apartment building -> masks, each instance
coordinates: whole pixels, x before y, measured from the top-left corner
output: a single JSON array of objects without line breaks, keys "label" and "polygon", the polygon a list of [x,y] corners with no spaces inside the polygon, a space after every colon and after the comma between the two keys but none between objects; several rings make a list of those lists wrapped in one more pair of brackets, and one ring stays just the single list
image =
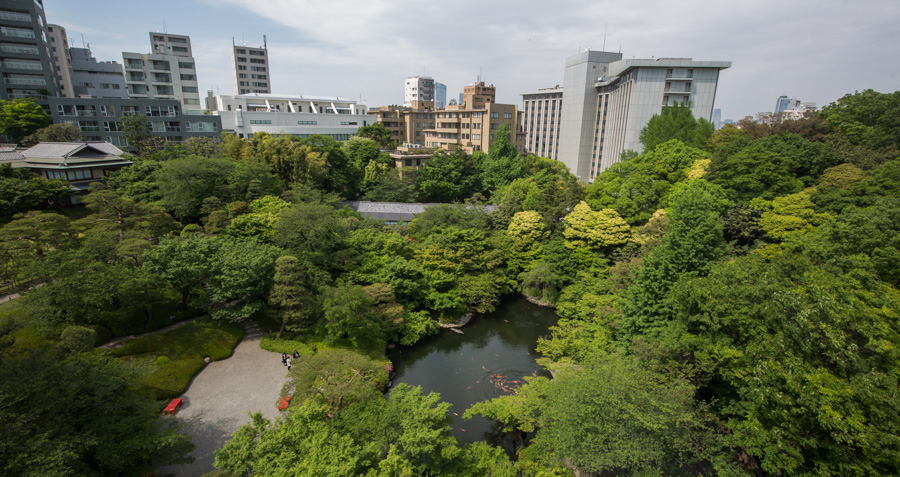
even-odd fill
[{"label": "apartment building", "polygon": [[123,52],[125,75],[129,99],[174,99],[180,102],[184,110],[201,111],[201,107],[196,68],[189,36],[150,32],[151,53],[147,54]]},{"label": "apartment building", "polygon": [[626,150],[642,151],[639,134],[653,116],[660,114],[664,106],[679,103],[690,104],[694,117],[711,120],[720,70],[731,67],[729,61],[694,61],[690,58],[623,59],[620,53],[587,50],[566,59],[557,159],[565,163],[572,173],[585,182],[590,182],[601,172],[620,160],[622,152]]},{"label": "apartment building", "polygon": [[471,95],[484,96],[489,97],[491,103],[496,102],[496,88],[492,85],[487,85],[482,81],[478,81],[478,82],[465,86],[463,93],[460,98],[459,104],[462,104],[465,100],[465,95]]},{"label": "apartment building", "polygon": [[410,106],[400,106],[396,105],[384,106],[374,109],[370,109],[369,113],[374,116],[376,121],[380,123],[391,132],[391,139],[399,145],[408,144],[425,145],[425,131],[435,127],[435,112],[434,101],[412,101]]},{"label": "apartment building", "polygon": [[59,25],[51,24],[47,24],[47,32],[52,60],[58,79],[60,90],[60,95],[67,97],[74,97],[74,90],[72,82],[72,70],[68,39],[65,28]]},{"label": "apartment building", "polygon": [[422,76],[409,77],[405,80],[404,99],[404,106],[411,107],[414,101],[428,101],[433,102],[435,99],[435,83],[434,78]]},{"label": "apartment building", "polygon": [[377,118],[370,114],[366,106],[353,100],[336,97],[323,97],[300,95],[286,95],[254,93],[239,95],[225,95],[213,96],[210,90],[207,100],[207,104],[213,116],[221,118],[223,130],[232,132],[244,138],[252,138],[255,133],[264,132],[274,135],[287,135],[304,138],[317,134],[328,136],[340,141],[346,141],[361,127],[373,124]]},{"label": "apartment building", "polygon": [[524,146],[525,133],[521,130],[522,114],[516,105],[494,103],[495,89],[492,85],[486,87],[482,81],[473,85],[465,86],[463,104],[449,105],[443,110],[435,111],[435,127],[424,131],[425,135],[425,146],[451,151],[459,147],[470,153],[481,151],[488,152],[494,140],[496,132],[500,126],[506,124],[510,126],[510,141],[520,153],[525,153]]},{"label": "apartment building", "polygon": [[522,94],[523,98],[523,130],[525,134],[525,149],[526,153],[557,160],[558,156],[562,107],[563,90],[562,86],[557,85],[551,88],[543,88],[535,92]]},{"label": "apartment building", "polygon": [[71,68],[71,79],[75,97],[116,98],[124,99],[128,98],[127,89],[122,65],[114,61],[105,61],[99,62],[94,58],[90,49],[86,48],[70,48]]},{"label": "apartment building", "polygon": [[234,39],[232,53],[235,94],[243,94],[256,93],[271,94],[271,88],[269,64],[266,37],[264,36],[264,42],[262,47],[256,48],[243,45],[234,45]]},{"label": "apartment building", "polygon": [[44,104],[49,96],[56,96],[60,94],[59,80],[48,44],[47,25],[42,0],[4,0],[0,5],[0,75],[3,83],[0,89],[0,99],[7,100],[23,98],[33,98]]},{"label": "apartment building", "polygon": [[203,114],[192,114],[188,111],[183,110],[180,102],[174,99],[162,100],[158,99],[78,98],[67,98],[57,97],[49,99],[52,119],[54,123],[68,123],[78,128],[86,141],[105,141],[119,147],[128,147],[129,145],[123,135],[122,119],[130,115],[145,115],[152,125],[152,134],[171,142],[179,142],[191,137],[219,137],[222,130],[222,123],[220,117]]}]

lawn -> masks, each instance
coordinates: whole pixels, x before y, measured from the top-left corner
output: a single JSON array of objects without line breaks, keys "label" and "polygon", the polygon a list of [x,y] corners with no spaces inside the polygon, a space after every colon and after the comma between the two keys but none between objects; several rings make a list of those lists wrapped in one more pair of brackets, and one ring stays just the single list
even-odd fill
[{"label": "lawn", "polygon": [[160,400],[171,399],[183,393],[192,379],[205,365],[204,358],[208,357],[214,361],[228,358],[243,336],[243,328],[240,324],[215,320],[206,316],[173,330],[163,333],[133,340],[121,347],[110,351],[114,356],[120,357],[136,371],[139,377],[138,389]]}]

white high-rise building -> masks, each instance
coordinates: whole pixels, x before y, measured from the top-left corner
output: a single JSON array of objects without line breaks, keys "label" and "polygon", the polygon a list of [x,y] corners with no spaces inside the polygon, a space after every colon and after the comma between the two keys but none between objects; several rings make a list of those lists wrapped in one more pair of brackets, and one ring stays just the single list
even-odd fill
[{"label": "white high-rise building", "polygon": [[150,32],[151,53],[147,54],[123,52],[125,75],[129,98],[166,99],[175,99],[181,101],[184,112],[202,110],[200,99],[195,62],[192,53],[189,36]]},{"label": "white high-rise building", "polygon": [[623,60],[621,53],[588,50],[567,58],[560,121],[558,159],[566,164],[572,173],[585,182],[590,182],[602,171],[619,161],[623,150],[643,152],[639,137],[640,132],[654,115],[660,114],[664,106],[679,103],[690,104],[694,117],[711,120],[720,70],[731,67],[731,61],[694,61],[689,58],[631,59]]},{"label": "white high-rise building", "polygon": [[235,91],[235,95],[257,93],[267,94],[271,92],[271,87],[267,45],[265,35],[263,45],[259,48],[233,44],[233,67]]},{"label": "white high-rise building", "polygon": [[543,88],[535,92],[522,94],[523,98],[523,129],[525,133],[525,149],[527,153],[558,160],[563,90],[561,86],[557,85],[552,88]]},{"label": "white high-rise building", "polygon": [[413,101],[435,101],[435,82],[433,78],[416,76],[405,79],[404,106],[411,107]]}]

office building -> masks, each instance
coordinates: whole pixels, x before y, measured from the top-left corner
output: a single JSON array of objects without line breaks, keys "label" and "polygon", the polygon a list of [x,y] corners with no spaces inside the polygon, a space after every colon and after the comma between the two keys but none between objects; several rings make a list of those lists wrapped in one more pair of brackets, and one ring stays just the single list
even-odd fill
[{"label": "office building", "polygon": [[689,58],[631,59],[623,60],[621,53],[588,50],[567,58],[563,88],[562,113],[560,121],[558,160],[564,162],[573,174],[586,182],[592,181],[596,175],[620,160],[623,150],[643,152],[639,137],[640,132],[654,115],[660,114],[664,106],[679,103],[689,104],[695,118],[711,119],[720,70],[731,67],[731,61],[694,61]]},{"label": "office building", "polygon": [[786,96],[781,96],[777,99],[774,114],[779,116],[784,119],[798,119],[803,117],[808,112],[816,111],[817,107],[815,102],[803,102],[796,98],[789,98]]},{"label": "office building", "polygon": [[525,149],[526,153],[557,160],[558,156],[563,90],[562,86],[556,85],[556,87],[540,89],[535,92],[522,94],[523,98],[523,130],[525,134]]},{"label": "office building", "polygon": [[405,80],[404,101],[404,106],[411,107],[413,101],[434,101],[435,83],[433,78],[427,77],[410,77]]},{"label": "office building", "polygon": [[174,99],[180,102],[185,111],[190,110],[201,111],[201,107],[195,63],[192,54],[189,36],[150,32],[151,53],[147,54],[123,52],[125,75],[129,98],[138,99]]},{"label": "office building", "polygon": [[223,130],[232,132],[243,138],[252,138],[255,133],[264,132],[277,136],[284,135],[306,138],[315,134],[329,136],[340,141],[346,141],[361,127],[373,124],[377,119],[369,113],[366,106],[353,100],[336,97],[322,97],[299,95],[262,94],[254,93],[239,95],[224,95],[214,96],[209,91],[207,102],[209,108],[214,116],[221,118]]},{"label": "office building", "polygon": [[169,142],[179,142],[191,137],[219,137],[222,129],[220,118],[210,115],[192,114],[182,109],[180,102],[174,99],[164,100],[157,99],[79,98],[65,98],[58,97],[49,99],[52,121],[56,123],[68,123],[78,128],[86,141],[105,141],[120,147],[130,146],[123,136],[122,120],[128,115],[145,115],[151,123],[153,135],[161,137]]},{"label": "office building", "polygon": [[235,94],[261,93],[267,94],[271,93],[271,85],[266,37],[263,36],[263,46],[258,48],[250,47],[243,45],[235,45],[233,39],[233,48],[232,53]]},{"label": "office building", "polygon": [[71,58],[69,50],[69,43],[65,28],[59,25],[51,24],[47,24],[47,32],[53,65],[58,78],[58,82],[60,89],[60,95],[67,97],[74,97],[74,90],[72,82],[72,75]]},{"label": "office building", "polygon": [[52,60],[46,28],[46,20],[42,0],[4,0],[0,5],[0,73],[3,83],[0,89],[0,99],[7,100],[25,98],[34,98],[46,106],[46,99],[50,96],[58,96],[60,92],[58,75]]},{"label": "office building", "polygon": [[722,126],[722,118],[721,109],[717,108],[713,111],[712,123],[715,128],[718,129]]},{"label": "office building", "polygon": [[98,62],[92,55],[91,51],[87,48],[70,48],[71,68],[71,80],[74,90],[74,97],[91,98],[117,98],[124,99],[128,98],[127,89],[122,65],[114,61],[108,61]]},{"label": "office building", "polygon": [[434,84],[434,105],[436,109],[442,109],[447,106],[447,89],[445,84],[436,82]]}]

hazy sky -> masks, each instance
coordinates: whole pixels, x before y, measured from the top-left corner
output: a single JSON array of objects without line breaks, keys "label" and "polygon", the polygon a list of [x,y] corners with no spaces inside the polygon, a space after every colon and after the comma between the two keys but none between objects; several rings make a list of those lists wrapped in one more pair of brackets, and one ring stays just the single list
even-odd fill
[{"label": "hazy sky", "polygon": [[606,31],[606,51],[621,51],[625,58],[676,57],[732,61],[733,67],[721,72],[716,105],[727,119],[773,110],[777,96],[786,95],[823,106],[854,90],[872,89],[885,92],[900,90],[900,0],[639,0],[631,2],[596,0],[516,1],[308,0],[44,0],[47,21],[67,28],[71,46],[81,46],[83,36],[98,59],[122,61],[121,51],[148,52],[150,30],[190,35],[202,91],[211,89],[227,95],[234,92],[231,68],[231,39],[260,47],[264,33],[268,39],[272,92],[361,98],[370,106],[402,103],[405,77],[426,74],[447,85],[448,99],[453,98],[482,71],[484,80],[497,86],[498,102],[522,104],[519,94],[563,83],[564,59],[584,48],[602,50]]}]

